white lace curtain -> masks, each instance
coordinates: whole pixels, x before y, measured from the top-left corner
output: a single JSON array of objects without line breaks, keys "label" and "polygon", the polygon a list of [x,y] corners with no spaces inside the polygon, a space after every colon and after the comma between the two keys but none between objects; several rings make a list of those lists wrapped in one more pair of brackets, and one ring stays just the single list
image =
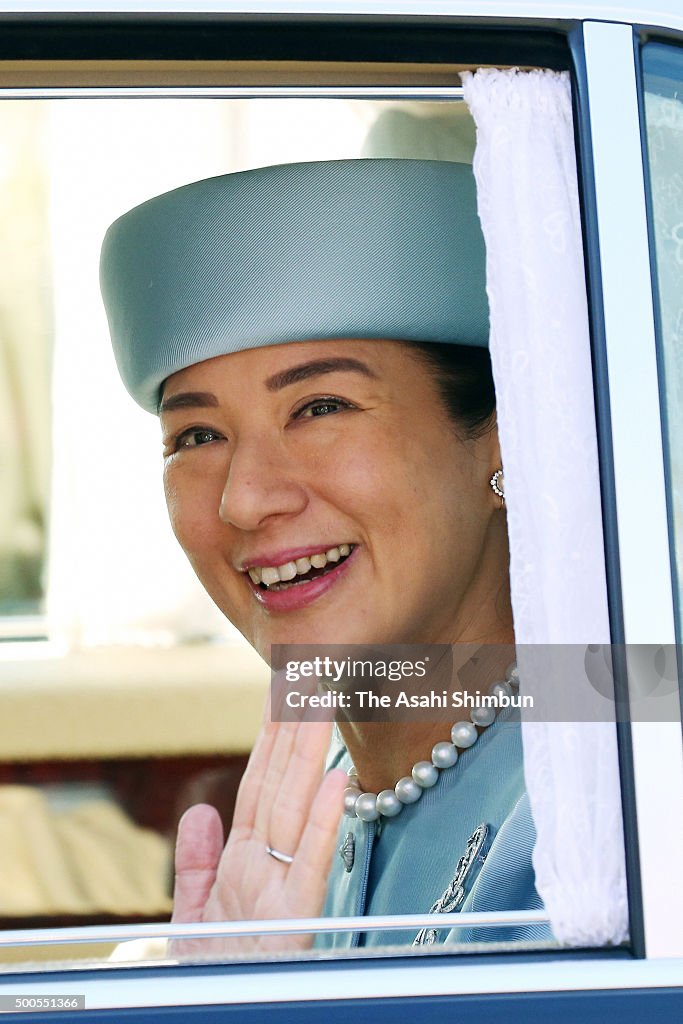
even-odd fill
[{"label": "white lace curtain", "polygon": [[[481,70],[463,75],[465,98],[478,128],[474,162],[480,216],[487,246],[487,274],[491,321],[491,352],[496,389],[510,538],[512,602],[520,671],[526,691],[546,700],[562,687],[587,684],[581,645],[609,643],[609,634],[590,350],[569,79],[565,72]],[[534,857],[536,883],[558,940],[573,945],[616,943],[627,937],[627,908],[620,792],[615,727],[608,722],[534,722],[524,723],[525,776],[538,836]],[[551,645],[567,645],[560,672],[541,673],[539,666],[553,660]],[[547,656],[536,658],[541,644]]]}]

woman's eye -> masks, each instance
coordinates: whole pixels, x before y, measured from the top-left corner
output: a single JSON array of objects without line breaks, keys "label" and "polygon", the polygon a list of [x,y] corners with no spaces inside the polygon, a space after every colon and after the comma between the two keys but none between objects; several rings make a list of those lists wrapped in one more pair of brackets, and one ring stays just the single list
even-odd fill
[{"label": "woman's eye", "polygon": [[295,413],[295,418],[310,418],[320,416],[325,416],[339,412],[345,409],[354,408],[351,404],[341,399],[330,397],[322,397],[306,404]]},{"label": "woman's eye", "polygon": [[197,428],[191,428],[178,435],[172,448],[176,451],[186,448],[198,447],[212,442],[221,438],[223,436],[215,432],[207,429]]}]

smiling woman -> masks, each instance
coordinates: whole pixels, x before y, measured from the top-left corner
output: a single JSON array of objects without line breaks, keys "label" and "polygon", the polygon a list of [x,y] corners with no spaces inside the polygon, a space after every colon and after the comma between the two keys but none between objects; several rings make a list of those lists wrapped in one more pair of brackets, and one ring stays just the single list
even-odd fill
[{"label": "smiling woman", "polygon": [[[142,407],[159,411],[163,430],[166,499],[174,532],[213,601],[265,659],[281,644],[448,645],[453,649],[447,676],[451,690],[508,694],[517,672],[509,663],[513,635],[503,490],[490,369],[483,247],[469,167],[428,161],[362,160],[265,168],[197,183],[152,200],[121,218],[109,231],[102,255],[102,283],[117,359],[126,385]],[[315,916],[325,903],[330,914],[407,913],[434,910],[539,908],[530,859],[534,834],[523,786],[519,729],[508,712],[464,708],[452,713],[450,739],[443,720],[340,721],[321,781],[321,765],[331,737],[327,723],[266,721],[244,778],[226,847],[217,814],[203,805],[188,811],[179,829],[176,863],[175,921]],[[213,953],[308,946],[311,938],[279,938],[220,941]],[[334,945],[378,944],[397,940],[381,933],[332,936]],[[420,944],[440,938],[434,930],[400,938]],[[522,936],[548,938],[547,929],[527,929]],[[479,937],[452,932],[449,940]],[[343,789],[346,816],[339,825]]]},{"label": "smiling woman", "polygon": [[[254,349],[208,360],[176,373],[167,381],[161,417],[164,432],[166,493],[174,531],[213,600],[266,659],[273,643],[400,643],[473,641],[485,636],[492,642],[511,642],[509,601],[504,621],[494,598],[506,577],[506,527],[487,482],[500,464],[495,428],[474,440],[459,442],[430,370],[416,347],[388,341],[331,340]],[[209,408],[187,408],[186,401],[191,393],[213,399]],[[406,566],[421,567],[410,587],[406,586]],[[297,559],[322,563],[300,566],[307,575],[297,583]]]}]

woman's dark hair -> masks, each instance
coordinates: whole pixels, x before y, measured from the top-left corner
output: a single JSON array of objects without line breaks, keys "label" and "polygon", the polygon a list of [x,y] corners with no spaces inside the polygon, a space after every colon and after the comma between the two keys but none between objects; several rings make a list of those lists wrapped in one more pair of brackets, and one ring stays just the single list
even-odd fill
[{"label": "woman's dark hair", "polygon": [[474,439],[484,434],[493,424],[496,402],[489,352],[486,348],[445,343],[405,342],[419,356],[431,372],[447,410],[459,433],[467,439]]}]

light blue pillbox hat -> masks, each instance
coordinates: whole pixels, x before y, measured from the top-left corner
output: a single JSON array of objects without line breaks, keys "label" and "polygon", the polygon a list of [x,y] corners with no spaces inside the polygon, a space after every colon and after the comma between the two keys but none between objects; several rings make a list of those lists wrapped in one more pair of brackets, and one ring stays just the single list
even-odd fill
[{"label": "light blue pillbox hat", "polygon": [[271,166],[216,177],[190,184],[145,202],[113,222],[106,235],[101,256],[101,285],[117,363],[126,388],[142,407],[156,413],[163,381],[176,371],[213,357],[262,346],[318,339],[389,339],[487,346],[489,332],[484,243],[478,218],[473,173],[468,165],[450,162],[384,159],[366,159]]}]

